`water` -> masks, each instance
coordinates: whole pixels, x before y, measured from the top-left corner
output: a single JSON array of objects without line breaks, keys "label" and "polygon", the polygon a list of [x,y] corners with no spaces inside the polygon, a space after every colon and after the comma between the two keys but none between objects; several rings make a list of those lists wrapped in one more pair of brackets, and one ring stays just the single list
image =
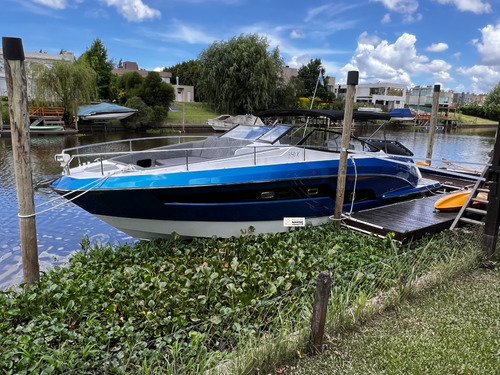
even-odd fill
[{"label": "water", "polygon": [[[91,242],[117,244],[134,243],[136,239],[124,234],[72,204],[67,204],[41,214],[36,217],[40,266],[41,270],[46,270],[58,265],[64,265],[75,251],[79,250],[82,236],[88,236]],[[12,146],[10,138],[4,136],[0,141],[0,211],[3,217],[0,233],[0,289],[4,289],[12,285],[17,285],[23,281],[15,180]],[[66,148],[93,143],[138,137],[142,135],[137,133],[110,133],[85,136],[63,136],[31,137],[31,156],[34,182],[52,179],[60,173],[60,165],[54,161],[54,155]],[[432,159],[441,160],[443,157],[453,161],[468,162],[473,161],[484,163],[488,162],[488,155],[494,144],[495,130],[486,129],[482,130],[463,130],[451,133],[437,132]],[[396,139],[412,150],[417,157],[424,159],[428,141],[428,133],[401,129],[386,131],[387,139]],[[35,205],[43,204],[59,196],[43,187],[35,190]],[[366,129],[357,130],[355,134],[361,136],[370,136],[375,129],[371,127]],[[383,133],[381,129],[374,137],[383,138]],[[47,206],[41,206],[36,211],[44,210]]]}]

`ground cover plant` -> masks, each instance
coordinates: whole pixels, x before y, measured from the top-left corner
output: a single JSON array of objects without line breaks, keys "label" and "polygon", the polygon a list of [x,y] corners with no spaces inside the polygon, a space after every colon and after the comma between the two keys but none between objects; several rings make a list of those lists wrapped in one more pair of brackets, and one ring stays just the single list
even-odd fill
[{"label": "ground cover plant", "polygon": [[[383,239],[325,225],[318,227],[308,227],[283,234],[272,234],[255,237],[247,235],[227,240],[209,239],[184,242],[179,240],[140,242],[132,246],[92,246],[87,240],[82,241],[82,251],[76,254],[67,266],[50,271],[42,276],[40,284],[24,292],[8,291],[0,293],[0,372],[8,374],[49,373],[198,373],[215,368],[237,356],[243,363],[237,368],[246,374],[283,358],[266,358],[266,353],[253,354],[241,360],[241,347],[262,346],[263,340],[302,331],[308,326],[315,278],[320,271],[328,270],[333,276],[336,307],[360,306],[380,291],[402,286],[401,278],[420,277],[441,262],[465,257],[467,248],[466,241],[454,239],[454,234],[443,234],[404,246],[396,243],[390,237]],[[279,347],[274,340],[271,351]]]},{"label": "ground cover plant", "polygon": [[346,374],[433,374],[437,375],[452,374],[498,374],[500,367],[500,303],[500,268],[487,269],[479,268],[469,273],[459,275],[454,279],[437,287],[428,293],[407,300],[377,316],[371,321],[348,331],[341,331],[330,337],[329,348],[323,355],[313,358],[307,358],[295,365],[295,371],[288,371],[287,374]]}]

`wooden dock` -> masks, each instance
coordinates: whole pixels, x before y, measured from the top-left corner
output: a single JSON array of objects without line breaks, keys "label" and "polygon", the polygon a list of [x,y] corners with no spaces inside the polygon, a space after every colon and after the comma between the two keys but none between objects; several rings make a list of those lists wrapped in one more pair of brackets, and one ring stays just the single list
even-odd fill
[{"label": "wooden dock", "polygon": [[343,220],[344,225],[352,229],[368,233],[373,233],[379,235],[384,236],[393,231],[396,240],[402,241],[406,241],[412,238],[418,238],[428,234],[436,233],[449,228],[456,216],[458,212],[440,212],[434,209],[434,202],[443,195],[436,195],[397,203],[390,205],[352,213],[350,217]]}]

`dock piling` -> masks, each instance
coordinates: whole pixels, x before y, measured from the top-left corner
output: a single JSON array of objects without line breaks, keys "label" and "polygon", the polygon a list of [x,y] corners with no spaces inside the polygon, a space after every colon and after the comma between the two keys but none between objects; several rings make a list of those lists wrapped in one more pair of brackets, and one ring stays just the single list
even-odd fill
[{"label": "dock piling", "polygon": [[26,288],[39,282],[39,267],[34,198],[32,171],[30,163],[30,145],[29,128],[30,124],[27,91],[27,84],[24,60],[25,59],[22,41],[20,38],[2,37],[2,45],[3,49],[8,96],[9,100],[10,123],[15,170],[17,192],[23,272]]}]

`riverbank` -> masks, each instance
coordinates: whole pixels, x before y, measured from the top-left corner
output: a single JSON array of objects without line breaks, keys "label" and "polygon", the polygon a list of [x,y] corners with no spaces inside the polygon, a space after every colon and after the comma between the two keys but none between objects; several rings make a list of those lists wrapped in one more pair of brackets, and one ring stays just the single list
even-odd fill
[{"label": "riverbank", "polygon": [[416,296],[375,317],[372,321],[358,326],[350,331],[343,331],[328,339],[328,351],[319,356],[306,359],[297,363],[294,369],[285,373],[325,375],[330,374],[356,375],[361,374],[472,374],[497,375],[500,368],[500,336],[500,267],[492,269],[477,269],[470,273],[462,274],[450,282],[445,283],[423,295]]}]

